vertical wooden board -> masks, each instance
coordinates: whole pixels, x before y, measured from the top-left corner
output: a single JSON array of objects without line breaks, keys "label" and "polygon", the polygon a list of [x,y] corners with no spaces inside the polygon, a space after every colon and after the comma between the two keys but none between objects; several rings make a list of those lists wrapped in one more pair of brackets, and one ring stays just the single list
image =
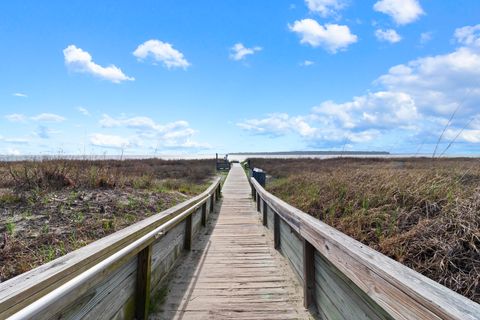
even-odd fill
[{"label": "vertical wooden board", "polygon": [[[134,319],[135,315],[134,313],[135,307],[135,297],[131,297],[126,303],[123,307],[123,308],[117,311],[110,319],[111,320],[119,320],[130,319]],[[93,320],[97,318],[95,318],[90,319]]]},{"label": "vertical wooden board", "polygon": [[274,212],[269,206],[267,209],[267,218],[268,224],[267,222],[267,227],[273,234],[274,220]]},{"label": "vertical wooden board", "polygon": [[[135,296],[136,278],[137,257],[135,256],[123,266],[110,275],[95,287],[89,290],[75,301],[71,306],[67,306],[58,311],[52,318],[59,319],[110,319],[119,312],[128,312],[125,308],[129,299]],[[39,314],[38,319],[43,318]]]},{"label": "vertical wooden board", "polygon": [[135,318],[141,320],[148,318],[148,313],[150,301],[151,275],[151,265],[152,247],[153,246],[149,245],[137,254],[137,272],[135,300]]},{"label": "vertical wooden board", "polygon": [[211,201],[208,199],[207,198],[206,205],[206,212],[207,222],[209,218],[208,217],[210,216],[211,212]]},{"label": "vertical wooden board", "polygon": [[287,259],[290,263],[294,272],[300,281],[303,284],[303,243],[291,229],[289,225],[282,220],[280,220],[280,251]]},{"label": "vertical wooden board", "polygon": [[356,319],[360,320],[375,319],[393,319],[383,310],[369,297],[355,285],[352,281],[347,278],[318,252],[315,252],[315,295],[317,308],[326,319]]},{"label": "vertical wooden board", "polygon": [[183,221],[173,228],[168,233],[153,244],[152,253],[152,261],[151,284],[152,292],[154,291],[157,284],[166,276],[168,272],[182,252],[184,243],[185,221]]},{"label": "vertical wooden board", "polygon": [[192,220],[192,239],[194,239],[196,235],[197,235],[202,227],[201,222],[202,224],[202,209],[201,207],[193,213]]}]

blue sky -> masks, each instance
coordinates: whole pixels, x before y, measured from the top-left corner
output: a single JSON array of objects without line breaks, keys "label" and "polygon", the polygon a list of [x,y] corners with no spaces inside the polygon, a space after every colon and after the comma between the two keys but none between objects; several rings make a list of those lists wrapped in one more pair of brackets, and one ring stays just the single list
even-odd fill
[{"label": "blue sky", "polygon": [[305,150],[384,150],[392,152],[431,153],[444,129],[440,153],[453,141],[446,154],[480,153],[480,2],[476,0],[445,1],[425,0],[398,0],[214,1],[3,1],[0,5],[0,132],[0,154],[120,154],[154,154]]}]

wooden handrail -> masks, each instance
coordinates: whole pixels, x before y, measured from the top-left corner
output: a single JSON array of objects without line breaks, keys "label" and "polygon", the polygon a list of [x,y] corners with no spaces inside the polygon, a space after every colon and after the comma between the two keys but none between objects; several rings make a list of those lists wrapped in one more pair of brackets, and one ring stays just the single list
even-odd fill
[{"label": "wooden handrail", "polygon": [[[274,217],[282,220],[308,244],[304,247],[304,254],[310,255],[303,261],[312,261],[311,252],[307,252],[309,243],[319,253],[357,286],[391,317],[395,319],[448,319],[469,320],[480,319],[480,305],[390,258],[355,240],[332,227],[288,204],[265,190],[255,179],[251,178],[252,194],[256,200],[264,202],[264,219],[266,219],[265,211],[268,206],[274,213]],[[311,286],[307,281],[315,281],[307,274],[304,278],[304,285]],[[279,240],[279,229],[275,225],[274,232],[274,238]],[[311,270],[304,266],[304,273],[311,274]],[[275,239],[275,247],[280,246]]]},{"label": "wooden handrail", "polygon": [[[143,249],[151,244],[153,234],[158,236],[162,229],[164,233],[185,219],[218,194],[221,178],[217,177],[205,192],[162,212],[143,220],[52,261],[0,284],[0,318],[5,318],[32,304],[87,271],[92,273],[92,268],[99,268],[108,261],[115,260],[117,267],[125,259],[139,253]],[[126,248],[130,248],[128,255],[124,256]],[[111,258],[122,256],[122,260]]]}]

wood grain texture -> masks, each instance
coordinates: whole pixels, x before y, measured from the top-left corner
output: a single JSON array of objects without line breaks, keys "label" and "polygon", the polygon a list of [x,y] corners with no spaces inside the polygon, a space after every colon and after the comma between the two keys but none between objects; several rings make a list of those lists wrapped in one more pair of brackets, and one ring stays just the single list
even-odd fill
[{"label": "wood grain texture", "polygon": [[172,228],[166,235],[155,242],[152,248],[152,260],[151,283],[152,293],[153,293],[159,290],[162,282],[183,252],[184,241],[185,221]]},{"label": "wood grain texture", "polygon": [[220,182],[220,178],[216,178],[210,187],[202,194],[177,205],[171,208],[128,227],[59,258],[0,284],[0,319],[5,318],[11,315],[62,285],[124,247],[128,244],[148,233],[187,209],[193,206],[210,194],[214,193]]},{"label": "wood grain texture", "polygon": [[[255,180],[251,179],[251,183],[256,191],[281,218],[285,222],[303,238],[311,243],[320,254],[330,263],[359,290],[367,295],[377,306],[374,310],[381,310],[390,317],[396,319],[441,319],[476,320],[480,319],[480,305],[462,296],[426,277],[351,238],[311,216],[295,208],[264,190]],[[320,290],[323,284],[317,284]],[[327,298],[335,299],[334,295]]]},{"label": "wood grain texture", "polygon": [[151,272],[152,250],[152,245],[150,245],[137,254],[137,276],[136,280],[135,303],[135,318],[138,320],[143,320],[147,318],[148,314],[150,300],[151,280]]},{"label": "wood grain texture", "polygon": [[303,308],[303,297],[301,289],[284,259],[274,250],[270,237],[266,235],[255,206],[251,200],[249,184],[240,166],[234,165],[229,174],[222,191],[221,208],[213,213],[207,224],[207,231],[201,233],[199,238],[193,242],[192,250],[172,274],[166,301],[159,307],[159,312],[151,316],[152,319],[307,319],[312,316]]}]

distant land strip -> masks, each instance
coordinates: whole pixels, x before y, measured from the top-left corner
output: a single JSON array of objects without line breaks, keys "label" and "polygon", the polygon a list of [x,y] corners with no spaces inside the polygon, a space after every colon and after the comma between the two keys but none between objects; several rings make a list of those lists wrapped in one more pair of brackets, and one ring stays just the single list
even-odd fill
[{"label": "distant land strip", "polygon": [[230,153],[230,155],[389,155],[391,152],[381,151],[325,151],[282,151],[278,152],[242,152]]}]

